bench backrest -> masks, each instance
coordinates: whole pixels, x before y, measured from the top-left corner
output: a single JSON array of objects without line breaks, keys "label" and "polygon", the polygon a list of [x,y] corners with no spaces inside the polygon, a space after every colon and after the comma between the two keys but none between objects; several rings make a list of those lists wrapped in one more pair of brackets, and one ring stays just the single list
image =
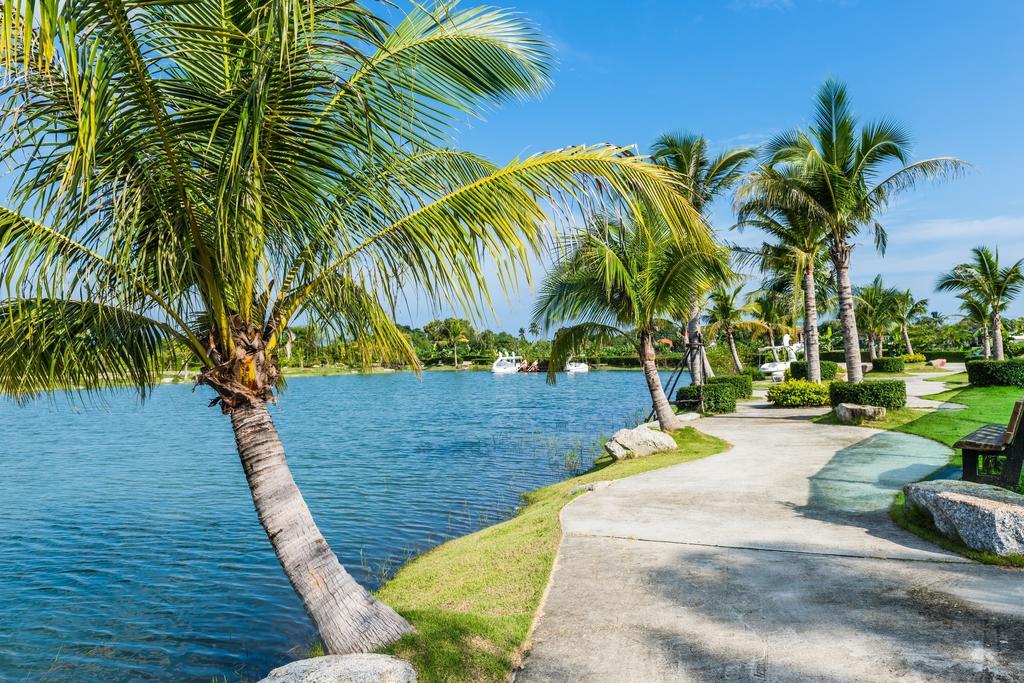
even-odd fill
[{"label": "bench backrest", "polygon": [[1024,417],[1024,398],[1020,398],[1015,404],[1005,432],[1004,444],[1009,445],[1013,443],[1022,421]]}]

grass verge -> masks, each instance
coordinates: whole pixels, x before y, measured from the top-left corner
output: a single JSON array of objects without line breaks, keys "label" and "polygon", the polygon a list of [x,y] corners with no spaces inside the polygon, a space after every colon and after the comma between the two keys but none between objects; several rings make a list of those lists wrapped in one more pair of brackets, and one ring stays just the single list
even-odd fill
[{"label": "grass verge", "polygon": [[621,478],[709,456],[727,449],[727,443],[687,427],[674,433],[680,449],[644,458],[614,462],[609,458],[600,459],[588,473],[524,494],[524,506],[514,518],[443,544],[410,562],[378,592],[378,597],[399,611],[417,630],[384,651],[411,661],[423,683],[469,681],[505,681],[520,661],[524,645],[547,584],[561,536],[559,513],[584,484]]},{"label": "grass verge", "polygon": [[[986,424],[1007,423],[1015,401],[1021,397],[1022,389],[1014,387],[973,387],[966,383],[966,373],[946,377],[947,389],[926,398],[957,403],[966,406],[961,410],[947,410],[927,411],[905,408],[888,412],[884,419],[864,425],[876,428],[905,432],[938,441],[951,447],[956,441]],[[1014,567],[1024,567],[1024,556],[1000,556],[968,547],[959,540],[949,539],[937,530],[928,512],[905,505],[904,495],[899,493],[890,509],[890,516],[896,524],[922,538],[952,552],[982,563]],[[961,452],[954,450],[948,464],[962,466]],[[831,413],[816,419],[817,422],[836,424],[835,416]]]}]

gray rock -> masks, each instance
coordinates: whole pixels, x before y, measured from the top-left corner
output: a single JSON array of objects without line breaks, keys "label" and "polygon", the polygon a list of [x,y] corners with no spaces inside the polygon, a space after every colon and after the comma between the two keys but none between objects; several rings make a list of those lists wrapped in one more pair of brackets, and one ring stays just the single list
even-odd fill
[{"label": "gray rock", "polygon": [[885,407],[880,407],[848,403],[839,403],[834,410],[837,420],[843,424],[854,425],[859,425],[866,421],[870,421],[879,420],[885,417],[886,411]]},{"label": "gray rock", "polygon": [[938,530],[948,537],[957,538],[973,549],[987,551],[1000,555],[1024,555],[1024,496],[998,487],[978,483],[952,480],[938,480],[909,484],[903,488],[907,501],[928,511],[931,515]]},{"label": "gray rock", "polygon": [[678,446],[672,436],[663,432],[641,426],[634,429],[623,429],[618,431],[605,444],[605,449],[613,458],[622,459],[647,456],[656,453],[678,449]]},{"label": "gray rock", "polygon": [[351,655],[331,655],[299,660],[273,670],[258,683],[416,683],[417,675],[411,664],[401,659],[387,655],[373,654],[355,654]]}]

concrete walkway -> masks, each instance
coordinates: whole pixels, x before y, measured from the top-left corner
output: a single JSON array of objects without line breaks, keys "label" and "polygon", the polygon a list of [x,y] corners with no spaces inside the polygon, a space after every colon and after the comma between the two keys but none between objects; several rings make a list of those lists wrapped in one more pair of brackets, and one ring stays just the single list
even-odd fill
[{"label": "concrete walkway", "polygon": [[921,478],[947,461],[948,450],[933,442],[905,434],[809,422],[823,410],[781,410],[747,403],[735,415],[701,419],[691,425],[735,444],[727,453],[611,483],[570,503],[562,513],[564,535],[553,578],[519,683],[543,681],[604,681],[625,682],[752,680],[765,681],[1024,680],[1024,573],[975,564],[936,548],[894,526],[885,513],[900,484]]}]

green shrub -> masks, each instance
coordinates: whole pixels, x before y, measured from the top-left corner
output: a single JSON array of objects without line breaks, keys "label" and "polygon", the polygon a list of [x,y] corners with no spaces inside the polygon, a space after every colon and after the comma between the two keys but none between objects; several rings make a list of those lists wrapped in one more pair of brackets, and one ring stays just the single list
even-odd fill
[{"label": "green shrub", "polygon": [[927,361],[927,359],[925,355],[921,353],[915,353],[913,354],[905,354],[899,357],[904,361],[905,364],[916,363],[923,363]]},{"label": "green shrub", "polygon": [[905,366],[903,359],[900,357],[881,357],[872,361],[873,370],[878,372],[897,373],[903,371]]},{"label": "green shrub", "polygon": [[870,380],[858,384],[854,384],[844,381],[833,381],[829,387],[830,401],[833,408],[841,403],[849,403],[882,407],[892,410],[901,408],[906,405],[906,384],[901,380]]},{"label": "green shrub", "polygon": [[753,382],[750,376],[746,374],[736,374],[734,375],[720,375],[710,378],[706,383],[710,385],[727,385],[732,387],[735,398],[750,398],[753,394]]},{"label": "green shrub", "polygon": [[757,366],[746,366],[741,374],[749,376],[753,381],[759,381],[765,379],[764,375]]},{"label": "green shrub", "polygon": [[[703,395],[704,413],[731,413],[736,411],[736,396],[732,385],[724,383],[710,384],[682,387],[677,391],[677,401],[684,402],[694,402],[699,400]],[[693,403],[688,403],[686,407],[693,406]]]},{"label": "green shrub", "polygon": [[989,386],[1009,386],[1024,387],[1024,360],[1011,359],[1002,361],[990,360],[973,360],[966,363],[967,374],[971,385],[980,387]]},{"label": "green shrub", "polygon": [[[820,360],[819,363],[821,374],[821,380],[828,381],[834,379],[838,371],[839,367],[838,363],[828,360]],[[791,375],[793,379],[807,379],[808,363],[805,361],[794,361],[790,366]]]},{"label": "green shrub", "polygon": [[829,405],[829,388],[825,385],[812,382],[805,379],[798,379],[773,385],[769,387],[767,394],[768,401],[780,407],[802,407],[825,406]]}]

